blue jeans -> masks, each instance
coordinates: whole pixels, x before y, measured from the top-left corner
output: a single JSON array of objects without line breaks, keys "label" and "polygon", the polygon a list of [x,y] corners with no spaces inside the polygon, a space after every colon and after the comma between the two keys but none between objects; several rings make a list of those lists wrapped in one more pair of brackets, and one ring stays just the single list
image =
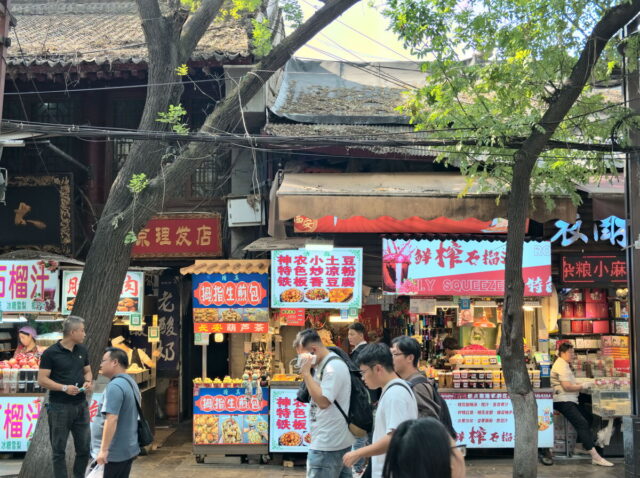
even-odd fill
[{"label": "blue jeans", "polygon": [[[355,451],[366,446],[370,445],[370,437],[367,435],[361,438],[357,438],[353,446],[352,447],[352,451]],[[363,458],[354,464],[354,469],[357,473],[361,473],[365,468],[367,464],[367,459]]]},{"label": "blue jeans", "polygon": [[351,447],[346,449],[335,451],[327,451],[309,450],[307,462],[307,478],[352,478],[352,474],[351,469],[343,465],[343,457],[347,452],[351,451]]},{"label": "blue jeans", "polygon": [[73,478],[84,478],[89,459],[90,443],[90,423],[88,405],[85,400],[74,404],[51,402],[47,404],[48,419],[50,438],[52,449],[54,478],[68,478],[65,456],[65,452],[68,436],[72,433],[76,455],[73,468]]}]

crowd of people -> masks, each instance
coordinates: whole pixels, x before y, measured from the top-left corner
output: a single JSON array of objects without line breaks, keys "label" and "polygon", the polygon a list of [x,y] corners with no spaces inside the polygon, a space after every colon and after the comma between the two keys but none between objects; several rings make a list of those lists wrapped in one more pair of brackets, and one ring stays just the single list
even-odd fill
[{"label": "crowd of people", "polygon": [[101,374],[110,380],[100,401],[97,419],[91,424],[86,393],[92,390],[93,378],[87,349],[83,344],[85,337],[84,319],[70,315],[63,324],[63,338],[55,344],[43,351],[37,380],[41,386],[49,391],[49,399],[46,404],[53,463],[54,478],[67,478],[66,451],[68,436],[72,435],[76,454],[73,467],[73,478],[84,478],[88,468],[98,466],[103,468],[103,478],[128,478],[133,460],[140,452],[138,444],[138,406],[141,398],[137,385],[126,372],[128,365],[127,353],[117,348],[107,348],[102,359],[100,369]]},{"label": "crowd of people", "polygon": [[[348,336],[352,349],[351,359],[343,357],[337,349],[325,347],[316,329],[307,329],[299,333],[294,342],[307,396],[299,395],[299,399],[310,401],[311,442],[307,462],[307,478],[345,478],[355,476],[378,478],[465,478],[465,447],[456,445],[456,436],[446,404],[439,396],[436,385],[417,369],[421,353],[420,345],[415,339],[405,336],[395,338],[390,349],[385,343],[367,344],[364,339],[364,329],[360,323],[350,325]],[[351,394],[356,389],[352,380],[362,380],[371,393],[374,408],[369,411],[373,416],[373,427],[358,437],[354,436],[353,427],[362,411],[349,408],[362,406]],[[355,364],[360,376],[354,378],[350,371]]]}]

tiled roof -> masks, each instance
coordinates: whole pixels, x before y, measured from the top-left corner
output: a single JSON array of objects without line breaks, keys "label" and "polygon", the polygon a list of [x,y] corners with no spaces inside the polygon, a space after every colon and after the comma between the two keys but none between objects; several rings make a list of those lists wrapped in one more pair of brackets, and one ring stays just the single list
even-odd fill
[{"label": "tiled roof", "polygon": [[181,268],[180,272],[184,275],[189,274],[212,274],[216,273],[223,274],[254,273],[267,273],[270,265],[270,260],[196,260],[192,266]]},{"label": "tiled roof", "polygon": [[[64,67],[86,64],[111,65],[115,63],[145,63],[147,58],[147,50],[137,8],[134,1],[32,0],[13,0],[11,12],[18,22],[11,34],[13,43],[9,51],[9,66],[35,66]],[[230,62],[250,56],[250,43],[249,34],[243,20],[226,19],[215,21],[201,40],[192,57],[192,61]]]}]

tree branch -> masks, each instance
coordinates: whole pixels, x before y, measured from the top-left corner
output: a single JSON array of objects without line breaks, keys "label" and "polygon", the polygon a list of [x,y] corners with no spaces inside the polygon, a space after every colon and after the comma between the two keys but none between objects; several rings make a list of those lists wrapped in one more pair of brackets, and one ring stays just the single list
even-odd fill
[{"label": "tree branch", "polygon": [[202,4],[195,13],[190,16],[184,26],[180,42],[180,55],[184,63],[188,60],[193,51],[219,12],[224,0],[203,0]]}]

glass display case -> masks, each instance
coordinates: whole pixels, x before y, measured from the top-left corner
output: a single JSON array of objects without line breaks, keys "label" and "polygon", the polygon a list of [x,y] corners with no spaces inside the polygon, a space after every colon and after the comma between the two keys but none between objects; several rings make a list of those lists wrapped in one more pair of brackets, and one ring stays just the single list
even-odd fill
[{"label": "glass display case", "polygon": [[609,418],[623,416],[631,414],[631,399],[629,389],[620,389],[616,390],[612,389],[595,389],[591,392],[592,398],[592,409],[593,413],[603,418]]}]

